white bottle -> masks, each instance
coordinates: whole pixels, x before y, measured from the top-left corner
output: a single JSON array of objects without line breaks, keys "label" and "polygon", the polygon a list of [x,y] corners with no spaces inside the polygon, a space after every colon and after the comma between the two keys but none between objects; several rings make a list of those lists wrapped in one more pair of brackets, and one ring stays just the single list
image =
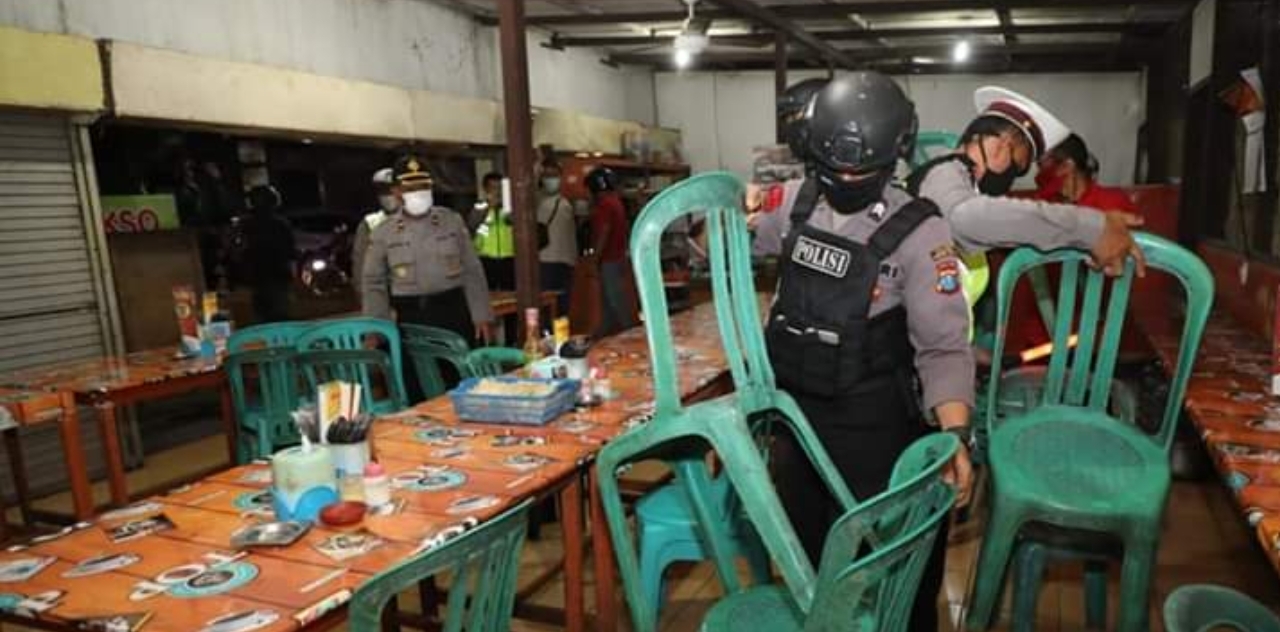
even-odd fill
[{"label": "white bottle", "polygon": [[370,507],[379,507],[391,503],[391,484],[383,467],[378,462],[370,462],[365,466],[363,483],[365,503]]}]

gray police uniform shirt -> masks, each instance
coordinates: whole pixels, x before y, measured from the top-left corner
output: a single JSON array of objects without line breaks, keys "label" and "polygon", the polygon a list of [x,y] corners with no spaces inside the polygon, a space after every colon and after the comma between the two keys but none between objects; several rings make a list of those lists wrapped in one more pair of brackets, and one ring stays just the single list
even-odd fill
[{"label": "gray police uniform shirt", "polygon": [[465,223],[460,215],[447,208],[436,206],[419,218],[400,213],[382,222],[371,234],[363,265],[362,300],[364,315],[390,320],[392,297],[431,295],[463,287],[473,323],[486,323],[492,319],[488,284]]},{"label": "gray police uniform shirt", "polygon": [[368,248],[372,227],[394,216],[380,209],[365,215],[358,224],[354,236],[352,248],[352,280],[357,293],[361,292],[363,276],[363,262]]},{"label": "gray police uniform shirt", "polygon": [[[962,402],[972,408],[974,404],[975,365],[968,338],[970,313],[958,277],[961,267],[947,222],[939,217],[932,217],[920,224],[882,264],[869,315],[873,317],[899,306],[905,307],[910,340],[915,350],[915,366],[923,387],[923,404],[928,411],[946,402]],[[885,190],[883,206],[842,218],[821,199],[808,221],[808,225],[864,245],[885,220],[912,200],[905,191],[891,187]],[[777,244],[773,255],[781,254],[782,241],[791,222],[770,221],[756,226],[756,243]]]},{"label": "gray police uniform shirt", "polygon": [[977,191],[972,173],[961,160],[943,162],[933,168],[921,183],[919,195],[934,202],[948,221],[957,245],[966,252],[982,252],[994,248],[1007,248],[1030,245],[1042,250],[1070,247],[1085,250],[1091,249],[1103,231],[1105,216],[1099,211],[1079,206],[1049,203],[1034,200],[987,196]]}]

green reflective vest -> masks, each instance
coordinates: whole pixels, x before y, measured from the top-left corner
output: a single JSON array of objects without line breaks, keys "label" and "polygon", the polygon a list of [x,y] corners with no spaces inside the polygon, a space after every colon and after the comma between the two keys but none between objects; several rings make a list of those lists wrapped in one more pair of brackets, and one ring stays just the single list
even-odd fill
[{"label": "green reflective vest", "polygon": [[975,306],[989,285],[990,277],[990,270],[984,253],[966,253],[961,256],[962,272],[961,279],[962,287],[970,312],[969,338],[972,343],[974,338]]},{"label": "green reflective vest", "polygon": [[477,228],[474,241],[478,256],[482,258],[499,259],[514,257],[514,228],[503,216],[502,210],[495,206],[488,209],[484,222]]}]

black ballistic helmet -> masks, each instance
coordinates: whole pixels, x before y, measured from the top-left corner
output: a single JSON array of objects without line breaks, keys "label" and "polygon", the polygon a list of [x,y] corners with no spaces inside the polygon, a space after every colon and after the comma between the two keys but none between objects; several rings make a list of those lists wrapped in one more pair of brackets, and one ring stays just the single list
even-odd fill
[{"label": "black ballistic helmet", "polygon": [[586,175],[585,180],[587,187],[592,193],[597,194],[606,191],[614,191],[617,187],[617,182],[616,175],[609,169],[605,167],[595,167]]},{"label": "black ballistic helmet", "polygon": [[887,76],[873,71],[863,71],[835,79],[817,95],[812,104],[807,123],[809,157],[828,170],[845,173],[865,173],[894,169],[899,158],[909,158],[914,145],[917,128],[917,119],[913,104],[897,84]]},{"label": "black ballistic helmet", "polygon": [[807,144],[807,122],[804,116],[805,111],[813,97],[817,94],[831,81],[825,78],[803,80],[788,87],[776,102],[776,112],[778,123],[782,128],[784,138],[791,149],[793,156],[798,159],[803,159]]}]

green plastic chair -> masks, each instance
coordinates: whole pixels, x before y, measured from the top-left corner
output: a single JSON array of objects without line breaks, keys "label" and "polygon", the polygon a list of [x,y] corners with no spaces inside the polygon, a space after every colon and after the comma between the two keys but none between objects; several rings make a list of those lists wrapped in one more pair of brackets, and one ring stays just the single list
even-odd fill
[{"label": "green plastic chair", "polygon": [[512,618],[521,551],[524,543],[530,500],[433,549],[408,559],[366,581],[356,591],[349,605],[349,624],[351,632],[380,632],[383,609],[402,592],[429,580],[448,574],[451,584],[445,604],[441,632],[508,632]]},{"label": "green plastic chair", "polygon": [[[643,310],[654,383],[655,405],[652,420],[605,444],[597,459],[603,503],[635,632],[652,632],[657,624],[654,610],[648,607],[618,483],[619,467],[658,457],[668,463],[688,497],[697,525],[727,595],[741,591],[730,536],[732,516],[719,516],[712,493],[712,479],[705,459],[708,448],[716,453],[745,514],[781,574],[794,602],[807,612],[813,601],[816,575],[788,519],[773,484],[764,453],[756,442],[770,430],[750,421],[763,418],[790,430],[834,497],[848,510],[856,501],[793,398],[777,389],[765,346],[760,309],[751,273],[749,236],[741,205],[745,193],[743,183],[730,173],[712,173],[696,176],[664,190],[647,205],[633,228],[630,249]],[[731,395],[684,406],[681,400],[676,359],[661,270],[660,245],[663,232],[675,221],[696,213],[704,213],[718,326],[735,388]]]},{"label": "green plastic chair", "polygon": [[941,525],[947,519],[956,497],[956,491],[942,480],[942,471],[958,449],[958,440],[950,434],[932,434],[913,443],[896,462],[890,488],[842,516],[830,529],[823,549],[812,606],[807,611],[798,607],[783,586],[761,586],[723,598],[713,607],[702,624],[702,632],[730,632],[748,630],[827,632],[899,632],[906,631],[918,588]]},{"label": "green plastic chair", "polygon": [[234,410],[241,430],[237,447],[237,459],[239,463],[268,458],[280,447],[297,444],[300,440],[291,415],[298,398],[298,373],[295,361],[297,354],[292,348],[275,347],[231,352],[224,364],[230,386]]},{"label": "green plastic chair", "polygon": [[402,343],[416,374],[419,386],[424,397],[428,399],[438,396],[446,392],[447,385],[440,370],[440,363],[444,362],[454,367],[459,376],[465,376],[467,371],[466,358],[470,350],[468,343],[455,332],[445,329],[420,325],[401,324]]},{"label": "green plastic chair", "polygon": [[[402,400],[376,400],[368,411],[377,414],[396,412],[404,408],[403,393],[405,393],[400,335],[397,326],[389,320],[359,317],[324,322],[307,329],[298,337],[297,344],[298,352],[305,354],[316,349],[351,350],[365,349],[365,340],[374,336],[381,337],[388,342],[392,371],[386,377],[391,384],[387,389],[401,394]],[[366,372],[348,378],[363,385],[365,393],[373,393],[373,383]]]},{"label": "green plastic chair", "polygon": [[232,353],[256,348],[295,347],[299,336],[305,331],[313,327],[315,323],[300,321],[288,321],[255,325],[233,332],[227,343],[228,352]]},{"label": "green plastic chair", "polygon": [[[1169,241],[1141,232],[1134,236],[1146,255],[1149,268],[1170,273],[1185,289],[1187,307],[1179,357],[1161,423],[1153,437],[1107,413],[1120,337],[1134,274],[1134,262],[1129,261],[1122,276],[1112,282],[1102,330],[1099,335],[1103,288],[1107,282],[1101,272],[1087,270],[1078,324],[1074,322],[1081,266],[1088,253],[1067,250],[1041,253],[1029,248],[1016,250],[1005,263],[1000,273],[997,340],[992,375],[1001,376],[1000,365],[1014,287],[1019,278],[1035,267],[1061,262],[1062,270],[1053,336],[1054,345],[1038,407],[993,426],[1002,379],[990,379],[986,417],[993,498],[966,624],[971,631],[989,627],[1019,532],[1028,523],[1114,535],[1123,545],[1119,631],[1144,630],[1147,623],[1147,592],[1158,543],[1160,523],[1171,480],[1168,456],[1188,379],[1213,298],[1213,280],[1206,266],[1192,253]],[[1080,339],[1074,351],[1066,345],[1074,323]]]},{"label": "green plastic chair", "polygon": [[518,349],[502,347],[482,347],[469,352],[466,357],[466,368],[465,377],[493,377],[507,374],[514,369],[523,366],[526,362],[526,357],[523,351]]},{"label": "green plastic chair", "polygon": [[[320,384],[335,381],[362,383],[361,412],[384,413],[394,413],[408,408],[407,397],[400,383],[393,374],[394,369],[388,354],[376,349],[322,349],[298,353],[297,361],[312,395]],[[378,400],[367,384],[380,384],[387,385],[386,397]],[[382,378],[381,382],[374,380],[380,373]]]},{"label": "green plastic chair", "polygon": [[1210,585],[1187,585],[1178,588],[1166,599],[1163,610],[1166,632],[1209,632],[1226,629],[1242,632],[1280,632],[1280,620],[1274,613],[1247,596],[1225,587]]},{"label": "green plastic chair", "polygon": [[955,149],[959,142],[959,136],[953,133],[945,131],[921,131],[917,135],[909,166],[914,170],[938,155]]}]

